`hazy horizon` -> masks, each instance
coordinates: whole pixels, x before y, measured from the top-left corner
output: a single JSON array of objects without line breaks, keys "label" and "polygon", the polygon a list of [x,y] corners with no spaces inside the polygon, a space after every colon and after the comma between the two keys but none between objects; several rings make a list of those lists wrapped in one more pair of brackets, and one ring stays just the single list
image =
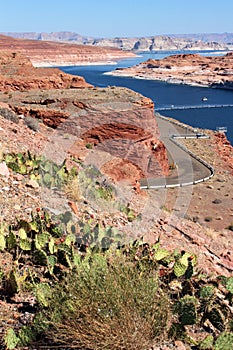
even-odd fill
[{"label": "hazy horizon", "polygon": [[[47,33],[45,34],[62,33],[73,33],[81,36],[85,38],[101,39],[106,38],[110,39],[125,38],[132,38],[136,37],[138,38],[142,37],[142,38],[146,36],[115,36],[110,37],[104,36],[105,37],[89,36],[84,34],[86,33],[80,33],[72,31],[65,30],[61,30],[59,31],[47,31],[49,32],[44,31],[38,32],[40,31],[16,31],[0,32],[2,34],[16,34],[14,33],[20,34],[20,33],[24,34],[28,34],[33,33],[40,34]],[[200,35],[222,35],[227,34],[225,35],[232,34],[233,36],[233,31],[231,32],[215,32],[189,33],[168,33],[154,34],[148,35],[145,37],[164,36],[176,36],[176,37]]]}]

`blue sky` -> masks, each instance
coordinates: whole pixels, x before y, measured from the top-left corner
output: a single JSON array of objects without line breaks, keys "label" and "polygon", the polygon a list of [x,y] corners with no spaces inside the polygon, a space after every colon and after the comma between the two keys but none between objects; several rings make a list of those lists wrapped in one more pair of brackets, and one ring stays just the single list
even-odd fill
[{"label": "blue sky", "polygon": [[233,32],[233,0],[117,0],[1,0],[0,7],[1,18],[0,25],[0,32],[32,32],[74,31],[82,35],[97,37],[136,36],[146,36],[162,34],[193,33]]}]

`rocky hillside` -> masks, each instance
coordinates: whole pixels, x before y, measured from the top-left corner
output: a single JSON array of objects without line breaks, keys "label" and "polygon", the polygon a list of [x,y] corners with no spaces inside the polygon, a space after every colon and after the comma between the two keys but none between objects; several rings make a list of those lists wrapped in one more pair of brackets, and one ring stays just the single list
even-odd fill
[{"label": "rocky hillside", "polygon": [[[104,225],[113,225],[128,235],[146,235],[152,242],[160,236],[162,246],[172,249],[179,247],[196,252],[204,270],[227,274],[232,273],[232,254],[229,248],[232,244],[232,235],[230,230],[232,219],[232,208],[227,204],[231,199],[229,195],[232,184],[232,168],[229,163],[233,149],[224,140],[220,142],[210,133],[211,140],[204,140],[205,146],[199,142],[188,147],[194,147],[193,151],[215,167],[216,175],[210,182],[197,185],[191,188],[192,195],[188,202],[186,220],[179,217],[179,207],[174,203],[189,193],[186,188],[179,190],[152,191],[144,192],[139,189],[139,180],[144,176],[168,174],[169,168],[166,149],[159,139],[159,132],[154,114],[154,107],[152,101],[132,91],[122,88],[111,87],[102,89],[92,87],[86,88],[70,88],[70,75],[65,75],[69,85],[56,84],[47,85],[49,80],[55,80],[56,75],[61,79],[60,70],[34,68],[20,56],[21,67],[17,60],[19,55],[11,54],[2,56],[2,67],[0,73],[8,83],[1,87],[0,100],[1,153],[31,152],[38,155],[42,154],[51,160],[59,163],[65,160],[79,168],[82,194],[72,186],[72,200],[57,190],[47,193],[28,177],[9,171],[3,161],[0,166],[1,196],[1,220],[8,221],[27,216],[40,205],[56,212],[69,208],[78,216],[89,214]],[[110,187],[115,199],[106,206],[99,205],[99,199],[93,201],[92,191],[96,191],[103,196]],[[117,201],[126,205],[126,212],[122,213],[116,205]],[[130,221],[135,217],[134,212],[141,218],[130,224],[124,215],[130,215]],[[40,81],[33,80],[36,72],[47,72],[40,75]],[[34,81],[32,91],[30,83],[25,84],[25,75],[29,81]],[[12,81],[17,81],[17,89],[14,84],[10,89]],[[182,200],[182,211],[186,201]],[[82,177],[86,168],[86,178]],[[52,75],[48,80],[49,70]]]},{"label": "rocky hillside", "polygon": [[211,56],[207,57],[196,54],[186,54],[172,55],[159,60],[150,59],[135,66],[123,69],[117,69],[109,74],[124,76],[131,76],[137,78],[144,78],[165,81],[171,83],[205,86],[216,87],[220,88],[233,89],[233,54],[232,52],[222,56]]},{"label": "rocky hillside", "polygon": [[62,43],[45,41],[31,40],[17,39],[7,36],[0,35],[0,50],[3,51],[12,53],[13,52],[22,53],[30,59],[34,66],[50,66],[73,65],[91,64],[106,63],[120,59],[134,56],[134,54],[130,52],[124,52],[117,48],[99,48],[90,46],[76,45],[69,43]]},{"label": "rocky hillside", "polygon": [[[154,116],[154,106],[151,100],[131,91],[120,88],[98,89],[92,88],[83,78],[63,73],[59,69],[49,68],[34,68],[28,58],[18,54],[8,54],[4,53],[0,55],[1,101],[9,105],[16,113],[42,121],[46,125],[54,129],[58,127],[63,128],[63,132],[79,138],[70,152],[78,158],[82,154],[86,154],[86,144],[90,144],[110,154],[115,158],[111,160],[111,168],[106,166],[106,170],[114,180],[128,177],[124,172],[124,163],[128,168],[128,176],[133,182],[137,179],[150,173],[159,175],[168,173],[168,165],[165,147],[158,139],[159,131]],[[116,169],[119,158],[125,159],[121,166],[121,171]],[[130,173],[129,168],[135,169]],[[21,91],[15,94],[12,91]]]},{"label": "rocky hillside", "polygon": [[17,38],[30,39],[42,41],[46,40],[53,41],[71,42],[77,44],[82,44],[91,46],[106,47],[113,47],[124,50],[143,51],[152,51],[188,50],[225,50],[233,48],[233,34],[229,33],[224,35],[212,34],[207,35],[203,34],[177,35],[158,35],[147,37],[135,37],[97,38],[85,37],[73,32],[63,32],[41,33],[33,33],[5,33],[8,35]]}]

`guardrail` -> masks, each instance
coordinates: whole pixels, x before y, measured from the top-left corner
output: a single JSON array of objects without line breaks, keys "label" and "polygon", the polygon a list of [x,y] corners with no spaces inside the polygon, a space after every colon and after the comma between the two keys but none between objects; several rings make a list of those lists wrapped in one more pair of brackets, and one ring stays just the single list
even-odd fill
[{"label": "guardrail", "polygon": [[191,139],[196,138],[208,139],[210,138],[209,136],[204,134],[200,134],[196,133],[197,134],[173,134],[169,137],[172,138],[176,138],[185,139],[190,138],[188,139],[193,138]]},{"label": "guardrail", "polygon": [[[182,183],[176,183],[168,185],[167,184],[161,185],[144,185],[139,187],[142,189],[155,189],[168,188],[183,187],[193,185],[207,181],[211,178],[213,177],[215,172],[213,167],[208,163],[192,152],[183,145],[176,141],[175,138],[180,138],[178,137],[174,137],[174,135],[172,135],[168,138],[180,148],[202,164],[210,171],[210,175],[207,177],[196,180],[190,182]],[[165,116],[157,116],[162,119],[164,119],[172,123],[183,127],[186,129],[186,127],[180,123],[175,121],[170,121],[169,118],[164,117]],[[209,138],[208,136],[203,134],[203,136],[207,136],[204,138]],[[186,126],[192,130],[194,129],[188,126]]]},{"label": "guardrail", "polygon": [[196,109],[211,108],[220,108],[233,107],[233,104],[218,104],[212,105],[208,104],[204,104],[202,105],[195,105],[179,106],[171,106],[167,107],[155,108],[155,111],[160,111],[177,110]]}]

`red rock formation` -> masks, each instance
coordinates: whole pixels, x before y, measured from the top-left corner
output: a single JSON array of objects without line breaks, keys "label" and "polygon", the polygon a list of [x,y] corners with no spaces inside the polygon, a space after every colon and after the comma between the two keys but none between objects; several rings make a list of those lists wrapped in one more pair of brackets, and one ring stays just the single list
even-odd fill
[{"label": "red rock formation", "polygon": [[221,132],[219,132],[214,134],[215,138],[216,150],[218,154],[221,158],[225,164],[226,167],[230,169],[231,174],[233,175],[233,148],[229,141],[227,139],[225,134]]},{"label": "red rock formation", "polygon": [[[3,78],[0,82],[0,87],[4,91],[12,91],[12,94],[2,94],[2,101],[8,103],[16,113],[39,119],[48,126],[58,130],[58,135],[71,134],[73,139],[78,142],[69,150],[75,157],[85,159],[87,151],[86,144],[90,143],[98,150],[106,153],[116,158],[107,166],[101,163],[100,167],[107,169],[110,176],[116,180],[120,178],[125,179],[127,173],[133,183],[143,176],[155,177],[168,174],[168,164],[166,150],[163,144],[159,139],[158,127],[154,115],[154,105],[151,100],[129,90],[120,88],[94,89],[70,89],[74,83],[79,82],[78,78],[67,74],[61,73],[58,69],[34,68],[28,59],[18,54],[4,54],[0,60],[0,72]],[[47,148],[53,158],[54,155],[52,151],[54,144]],[[62,144],[61,136],[58,136],[57,144]],[[109,173],[109,165],[113,167]],[[19,88],[20,92],[13,92]],[[60,150],[54,153],[61,154]],[[24,89],[28,92],[23,93]]]},{"label": "red rock formation", "polygon": [[[132,163],[135,167],[140,169],[141,177],[155,177],[164,174],[168,174],[168,166],[166,156],[165,158],[166,153],[164,145],[147,130],[133,125],[118,123],[120,124],[105,124],[85,132],[82,137],[86,143],[90,143],[97,147],[98,144],[98,149],[109,153],[113,156],[118,157]],[[121,172],[121,166],[118,170],[119,173]],[[117,179],[121,176],[118,173]]]},{"label": "red rock formation", "polygon": [[91,85],[85,82],[84,78],[77,76],[70,75],[63,72],[56,68],[34,68],[30,60],[21,54],[17,53],[12,53],[0,52],[0,87],[1,91],[13,91],[17,90],[22,91],[40,89],[46,90],[50,89],[73,88],[90,87]]},{"label": "red rock formation", "polygon": [[[123,108],[116,111],[107,111],[103,106],[101,112],[92,110],[91,105],[78,121],[78,130],[76,124],[78,119],[69,118],[64,126],[64,132],[70,132],[80,137],[83,141],[82,146],[90,144],[96,149],[110,154],[114,159],[102,168],[113,180],[126,179],[126,173],[131,180],[134,176],[134,182],[142,177],[155,177],[168,174],[169,169],[166,150],[164,144],[158,139],[158,129],[154,114],[153,103],[151,100],[143,98],[128,106],[127,110]],[[71,148],[70,153],[76,156],[81,152],[80,143],[78,142]],[[129,171],[130,163],[132,167],[131,172]]]},{"label": "red rock formation", "polygon": [[39,119],[46,125],[52,128],[56,128],[62,123],[66,121],[70,115],[70,113],[69,112],[53,110],[54,109],[42,109],[38,108],[36,109],[19,106],[11,106],[11,109],[18,114],[22,114],[25,116],[29,116],[34,118]]}]

